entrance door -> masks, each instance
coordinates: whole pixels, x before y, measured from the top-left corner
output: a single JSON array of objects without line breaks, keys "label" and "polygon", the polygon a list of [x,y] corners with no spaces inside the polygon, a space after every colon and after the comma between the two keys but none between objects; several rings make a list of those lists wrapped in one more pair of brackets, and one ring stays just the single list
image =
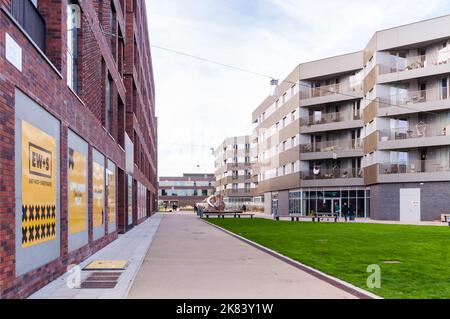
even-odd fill
[{"label": "entrance door", "polygon": [[339,198],[328,198],[324,199],[324,212],[327,213],[337,213],[339,216],[340,218],[341,214],[341,199]]},{"label": "entrance door", "polygon": [[400,221],[413,222],[417,222],[421,220],[421,213],[420,188],[412,188],[408,189],[400,189]]}]

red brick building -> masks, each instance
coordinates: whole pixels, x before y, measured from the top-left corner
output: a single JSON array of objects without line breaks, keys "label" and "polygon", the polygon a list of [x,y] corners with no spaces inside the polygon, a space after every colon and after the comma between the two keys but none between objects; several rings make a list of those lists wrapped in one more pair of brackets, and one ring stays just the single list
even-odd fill
[{"label": "red brick building", "polygon": [[154,84],[145,3],[138,0],[0,0],[0,267],[0,298],[21,298],[27,296],[66,271],[68,265],[76,264],[117,238],[118,233],[126,231],[149,217],[156,210],[157,190],[157,120],[155,114]]}]

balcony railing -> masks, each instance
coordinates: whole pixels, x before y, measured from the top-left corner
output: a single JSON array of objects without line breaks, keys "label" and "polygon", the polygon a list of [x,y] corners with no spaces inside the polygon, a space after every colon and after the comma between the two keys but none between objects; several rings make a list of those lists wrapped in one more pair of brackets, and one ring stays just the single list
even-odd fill
[{"label": "balcony railing", "polygon": [[318,113],[305,117],[300,118],[300,126],[306,126],[324,124],[330,123],[347,121],[354,120],[360,120],[360,114],[352,114],[349,112],[334,112],[330,113]]},{"label": "balcony railing", "polygon": [[428,137],[445,136],[450,136],[450,123],[443,125],[427,124],[423,123],[419,123],[414,126],[402,128],[397,128],[379,131],[379,137],[380,141],[399,140],[411,139],[418,138]]},{"label": "balcony railing", "polygon": [[449,172],[450,170],[449,161],[445,162],[440,160],[414,160],[407,163],[379,163],[379,174],[395,174],[418,173],[430,173]]},{"label": "balcony railing", "polygon": [[392,55],[389,56],[389,60],[384,63],[381,63],[379,69],[380,74],[383,74],[399,72],[410,70],[425,68],[431,65],[437,65],[450,63],[450,50],[448,50],[439,52],[434,56],[430,54],[424,55],[420,55],[408,57],[400,57]]},{"label": "balcony railing", "polygon": [[408,105],[426,102],[433,101],[443,100],[448,98],[447,87],[442,87],[439,89],[433,89],[413,91],[406,91],[400,92],[396,94],[385,96],[379,98],[379,107],[381,108],[385,107],[400,106]]},{"label": "balcony railing", "polygon": [[316,170],[312,170],[306,171],[301,172],[301,179],[306,180],[314,180],[329,179],[352,178],[363,178],[363,170],[355,168],[341,168],[323,169],[317,168]]},{"label": "balcony railing", "polygon": [[42,51],[45,51],[45,21],[37,9],[34,5],[30,0],[12,0],[11,5],[11,12],[13,16],[35,43]]},{"label": "balcony railing", "polygon": [[356,82],[346,82],[328,85],[318,87],[310,88],[309,91],[303,92],[300,96],[301,99],[306,99],[310,98],[326,96],[342,93],[349,93],[359,91],[362,89],[362,81]]},{"label": "balcony railing", "polygon": [[318,142],[313,144],[301,144],[301,153],[324,152],[342,151],[358,149],[362,148],[362,139],[350,139],[346,140],[338,140]]}]

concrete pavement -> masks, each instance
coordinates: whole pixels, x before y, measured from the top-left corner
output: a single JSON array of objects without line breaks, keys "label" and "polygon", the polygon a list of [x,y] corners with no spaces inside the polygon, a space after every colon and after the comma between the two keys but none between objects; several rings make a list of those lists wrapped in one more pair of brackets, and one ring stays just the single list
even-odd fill
[{"label": "concrete pavement", "polygon": [[128,294],[128,298],[219,298],[223,299],[236,298],[355,298],[355,296],[335,286],[264,252],[200,220],[193,214],[165,214],[161,221],[150,248],[143,262],[140,270]]}]

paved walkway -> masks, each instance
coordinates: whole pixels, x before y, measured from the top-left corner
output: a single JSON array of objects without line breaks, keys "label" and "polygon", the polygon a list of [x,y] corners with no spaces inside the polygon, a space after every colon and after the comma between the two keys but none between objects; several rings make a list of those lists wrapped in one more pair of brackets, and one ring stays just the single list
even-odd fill
[{"label": "paved walkway", "polygon": [[139,272],[128,294],[128,298],[265,298],[355,298],[354,296],[287,263],[265,253],[200,220],[193,214],[165,214]]},{"label": "paved walkway", "polygon": [[[32,299],[119,299],[126,297],[133,281],[137,274],[162,218],[162,214],[155,214],[149,219],[123,235],[119,235],[119,238],[87,259],[79,265],[82,268],[89,264],[92,260],[129,260],[128,265],[119,278],[118,283],[114,289],[71,289],[66,284],[68,275],[67,273],[47,285],[29,297]],[[93,272],[87,271],[81,271],[82,281]]]}]

